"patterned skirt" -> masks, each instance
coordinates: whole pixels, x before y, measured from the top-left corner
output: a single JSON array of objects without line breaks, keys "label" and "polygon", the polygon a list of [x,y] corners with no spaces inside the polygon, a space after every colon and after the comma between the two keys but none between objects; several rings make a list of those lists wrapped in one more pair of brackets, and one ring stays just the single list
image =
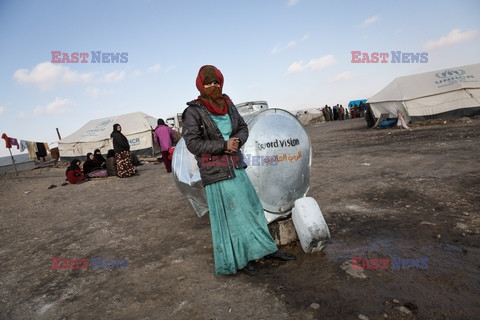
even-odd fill
[{"label": "patterned skirt", "polygon": [[135,169],[131,161],[130,155],[130,151],[123,151],[115,154],[115,156],[117,167],[117,176],[121,178],[133,176],[135,173]]}]

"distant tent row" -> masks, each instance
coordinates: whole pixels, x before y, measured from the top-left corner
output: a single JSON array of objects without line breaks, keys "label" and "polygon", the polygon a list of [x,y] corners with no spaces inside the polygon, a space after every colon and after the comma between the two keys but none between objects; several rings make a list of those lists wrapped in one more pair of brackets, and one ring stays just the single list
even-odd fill
[{"label": "distant tent row", "polygon": [[388,114],[388,118],[397,118],[397,111],[401,111],[412,122],[436,118],[455,118],[480,114],[480,63],[458,67],[400,77],[395,79],[381,91],[367,100],[374,117],[379,119],[382,114]]},{"label": "distant tent row", "polygon": [[152,130],[157,126],[157,119],[141,112],[137,112],[88,121],[85,125],[75,132],[59,141],[58,146],[62,160],[85,157],[88,152],[92,152],[96,149],[100,149],[102,154],[107,154],[108,150],[113,148],[110,135],[113,130],[113,125],[117,123],[121,125],[123,133],[129,141],[131,151],[138,155],[153,155],[160,152],[157,145],[153,142]]}]

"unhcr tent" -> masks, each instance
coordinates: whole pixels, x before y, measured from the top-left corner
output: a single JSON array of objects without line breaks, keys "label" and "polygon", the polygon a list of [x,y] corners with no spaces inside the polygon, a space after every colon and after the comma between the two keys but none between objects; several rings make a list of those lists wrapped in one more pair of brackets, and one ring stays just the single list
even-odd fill
[{"label": "unhcr tent", "polygon": [[112,140],[109,136],[113,130],[113,125],[117,123],[121,125],[123,133],[129,141],[131,151],[138,155],[153,155],[159,152],[158,146],[153,142],[152,130],[157,126],[157,119],[141,112],[137,112],[88,121],[85,125],[75,132],[59,141],[58,146],[61,158],[64,160],[85,157],[88,152],[92,152],[96,149],[100,149],[102,154],[107,154],[108,150],[113,149]]},{"label": "unhcr tent", "polygon": [[379,118],[382,114],[389,114],[388,118],[396,118],[399,110],[412,121],[420,121],[435,118],[455,118],[480,114],[480,64],[473,64],[464,66],[411,75],[397,78],[378,93],[367,100],[375,118]]}]

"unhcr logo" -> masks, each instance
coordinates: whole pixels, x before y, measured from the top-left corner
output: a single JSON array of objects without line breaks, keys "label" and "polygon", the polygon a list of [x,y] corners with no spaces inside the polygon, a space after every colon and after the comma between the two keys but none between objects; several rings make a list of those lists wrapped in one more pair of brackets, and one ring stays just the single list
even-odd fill
[{"label": "unhcr logo", "polygon": [[107,120],[106,120],[99,123],[96,127],[96,128],[100,128],[105,127],[113,122],[113,120],[111,119]]},{"label": "unhcr logo", "polygon": [[436,73],[435,76],[441,80],[435,80],[435,85],[436,83],[438,88],[447,86],[455,84],[461,82],[468,82],[477,81],[473,75],[465,75],[466,71],[462,69],[450,69],[448,70],[444,70],[446,71]]},{"label": "unhcr logo", "polygon": [[436,76],[437,77],[442,79],[454,76],[461,76],[466,73],[465,72],[463,69],[460,69],[456,70],[448,70],[441,72],[437,73]]}]

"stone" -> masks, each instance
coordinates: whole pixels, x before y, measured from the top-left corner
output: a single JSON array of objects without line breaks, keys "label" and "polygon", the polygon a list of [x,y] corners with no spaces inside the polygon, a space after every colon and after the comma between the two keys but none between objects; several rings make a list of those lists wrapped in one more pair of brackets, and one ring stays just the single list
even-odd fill
[{"label": "stone", "polygon": [[271,234],[275,242],[279,246],[286,245],[294,242],[298,239],[296,231],[293,222],[291,218],[285,220],[278,220],[273,222],[268,225]]},{"label": "stone", "polygon": [[462,223],[458,223],[456,224],[456,228],[458,228],[464,230],[468,228],[468,226],[466,224]]},{"label": "stone", "polygon": [[318,310],[320,307],[321,306],[317,303],[313,303],[309,306],[312,308],[316,310]]},{"label": "stone", "polygon": [[394,308],[400,311],[402,313],[407,314],[405,315],[410,315],[412,312],[407,308],[403,306],[398,306],[400,307]]},{"label": "stone", "polygon": [[342,269],[349,275],[355,278],[356,278],[364,279],[368,277],[364,274],[364,270],[362,269],[352,269],[351,264],[352,263],[351,260],[346,260],[341,266]]},{"label": "stone", "polygon": [[363,320],[368,320],[370,319],[366,316],[362,314],[359,314],[358,317],[358,319]]}]

